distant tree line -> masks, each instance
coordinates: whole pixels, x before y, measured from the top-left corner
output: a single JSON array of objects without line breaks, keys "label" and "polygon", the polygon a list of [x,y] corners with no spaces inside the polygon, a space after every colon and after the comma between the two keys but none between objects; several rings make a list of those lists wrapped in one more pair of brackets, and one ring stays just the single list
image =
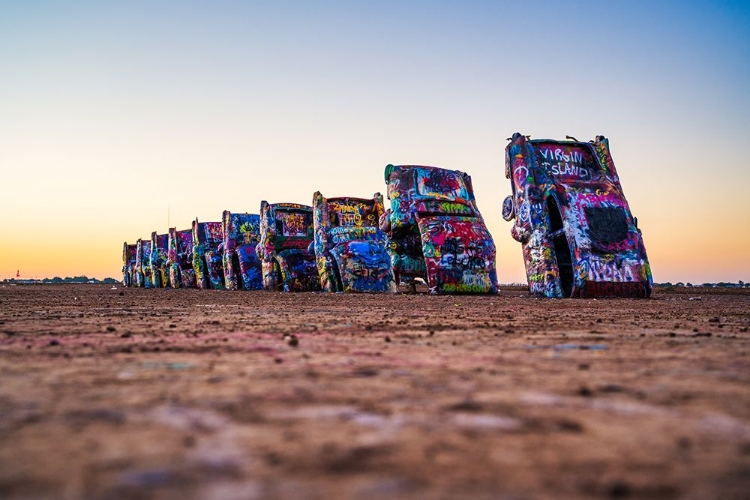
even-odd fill
[{"label": "distant tree line", "polygon": [[70,284],[74,283],[81,284],[79,283],[100,284],[116,284],[120,282],[113,278],[106,278],[102,280],[94,278],[89,278],[85,276],[78,276],[74,277],[67,277],[63,278],[59,277],[38,279],[18,279],[14,278],[1,280],[3,284]]},{"label": "distant tree line", "polygon": [[736,283],[728,282],[709,283],[697,284],[679,282],[674,284],[670,282],[660,283],[655,283],[656,286],[669,287],[700,287],[723,288],[741,288],[750,287],[750,284],[740,280]]}]

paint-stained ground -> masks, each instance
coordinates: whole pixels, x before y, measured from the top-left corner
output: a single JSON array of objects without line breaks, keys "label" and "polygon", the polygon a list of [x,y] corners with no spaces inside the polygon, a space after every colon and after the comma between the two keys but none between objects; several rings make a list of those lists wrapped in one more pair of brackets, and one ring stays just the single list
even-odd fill
[{"label": "paint-stained ground", "polygon": [[0,497],[11,499],[104,498],[206,499],[467,498],[493,499],[576,498],[693,499],[750,498],[750,291],[698,288],[656,289],[651,300],[545,300],[530,298],[522,288],[505,287],[494,297],[406,295],[395,296],[129,289],[107,285],[1,286],[0,291]]}]

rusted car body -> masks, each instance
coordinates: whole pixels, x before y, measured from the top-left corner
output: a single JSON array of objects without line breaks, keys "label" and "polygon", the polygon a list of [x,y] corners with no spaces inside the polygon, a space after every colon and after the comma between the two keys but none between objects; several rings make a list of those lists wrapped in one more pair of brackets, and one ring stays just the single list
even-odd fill
[{"label": "rusted car body", "polygon": [[522,246],[530,292],[538,297],[650,297],[652,285],[652,276],[641,233],[626,201],[610,151],[608,139],[598,135],[594,141],[531,139],[516,132],[507,146],[505,174],[511,181],[512,195],[506,198],[503,205],[503,217],[508,221],[516,219],[510,233]]},{"label": "rusted car body", "polygon": [[152,288],[153,286],[151,267],[151,239],[138,239],[136,251],[135,274],[135,287]]},{"label": "rusted car body", "polygon": [[234,213],[224,210],[222,218],[223,242],[223,264],[225,285],[228,290],[258,290],[263,289],[263,283],[261,263],[256,252],[256,247],[260,239],[260,218],[258,214]]},{"label": "rusted car body", "polygon": [[379,219],[384,212],[382,195],[378,192],[370,199],[345,197],[325,198],[320,192],[316,192],[313,197],[314,240],[313,245],[322,289],[331,292],[395,292],[396,288],[390,257],[386,249],[387,238],[384,232],[378,227]]},{"label": "rusted car body", "polygon": [[157,234],[157,232],[152,232],[151,237],[151,244],[150,265],[151,269],[152,285],[157,288],[164,288],[170,286],[168,259],[168,234]]},{"label": "rusted car body", "polygon": [[192,257],[193,267],[195,271],[198,288],[225,290],[222,250],[223,236],[222,222],[199,222],[197,218],[192,224],[193,240],[194,244]]},{"label": "rusted car body", "polygon": [[137,249],[137,244],[128,244],[126,241],[123,246],[123,285],[127,287],[134,286],[134,278]]},{"label": "rusted car body", "polygon": [[381,220],[381,227],[390,239],[389,250],[397,282],[409,282],[416,278],[423,278],[427,283],[431,294],[477,293],[484,294],[497,294],[496,248],[492,238],[477,207],[470,176],[464,172],[431,166],[409,165],[388,165],[384,171],[391,207]]},{"label": "rusted car body", "polygon": [[289,203],[278,203],[270,204],[264,200],[260,207],[260,241],[256,247],[258,258],[262,261],[263,285],[266,290],[275,291],[281,290],[288,292],[320,290],[320,282],[314,254],[309,247],[314,240],[313,211],[311,206]]},{"label": "rusted car body", "polygon": [[196,278],[192,263],[193,238],[192,233],[192,229],[178,230],[170,227],[168,241],[168,262],[170,281],[172,288],[196,288]]}]

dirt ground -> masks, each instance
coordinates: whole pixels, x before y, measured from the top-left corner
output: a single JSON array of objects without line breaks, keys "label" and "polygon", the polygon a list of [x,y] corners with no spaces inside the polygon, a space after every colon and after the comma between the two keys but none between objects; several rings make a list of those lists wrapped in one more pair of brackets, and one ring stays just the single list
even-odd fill
[{"label": "dirt ground", "polygon": [[526,499],[544,498],[725,499],[750,497],[750,290],[657,289],[650,300],[548,300],[531,298],[523,288],[504,287],[498,296],[361,295],[128,289],[118,285],[31,285],[0,287],[0,499],[86,498],[225,499],[449,498]]}]

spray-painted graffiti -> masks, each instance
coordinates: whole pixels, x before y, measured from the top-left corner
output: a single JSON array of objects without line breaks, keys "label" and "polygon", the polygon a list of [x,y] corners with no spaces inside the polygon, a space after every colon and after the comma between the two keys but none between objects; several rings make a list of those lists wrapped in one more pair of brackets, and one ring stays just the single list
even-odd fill
[{"label": "spray-painted graffiti", "polygon": [[641,281],[642,277],[641,272],[641,267],[633,264],[632,262],[615,260],[614,262],[597,258],[591,258],[588,263],[588,277],[590,281],[607,282],[636,282]]},{"label": "spray-painted graffiti", "polygon": [[468,193],[463,173],[458,171],[454,171],[432,167],[421,167],[415,170],[416,178],[416,193],[421,196],[431,199],[456,201],[461,200],[466,201],[472,196]]},{"label": "spray-painted graffiti", "polygon": [[223,230],[221,222],[199,222],[197,218],[192,224],[193,239],[194,243],[192,261],[198,287],[202,289],[216,289],[221,290],[225,289],[224,279],[223,258],[220,248],[223,243]]},{"label": "spray-painted graffiti", "polygon": [[260,215],[244,213],[234,213],[224,210],[222,218],[223,242],[223,264],[225,283],[226,288],[232,290],[242,289],[247,290],[257,290],[263,288],[262,270],[261,263],[256,254],[256,247],[260,238]]},{"label": "spray-painted graffiti", "polygon": [[134,280],[137,250],[137,244],[128,244],[125,242],[123,246],[123,285],[127,287],[135,286]]},{"label": "spray-painted graffiti", "polygon": [[263,282],[265,290],[303,291],[320,290],[320,283],[314,254],[308,250],[313,240],[312,207],[304,205],[285,203],[270,204],[262,200],[260,208],[260,241],[256,247],[257,255],[262,262]]},{"label": "spray-painted graffiti", "polygon": [[417,213],[423,213],[442,214],[447,215],[451,214],[472,216],[473,214],[471,207],[469,205],[462,203],[435,201],[437,200],[421,200],[416,202],[415,203],[415,207]]},{"label": "spray-painted graffiti", "polygon": [[385,175],[391,207],[380,220],[380,226],[386,233],[391,241],[388,247],[397,281],[409,283],[417,277],[427,281],[431,293],[497,293],[497,280],[495,263],[496,251],[494,243],[477,208],[470,176],[464,172],[447,170],[436,167],[408,165],[387,165]]},{"label": "spray-painted graffiti", "polygon": [[559,297],[626,296],[649,297],[652,284],[651,272],[640,231],[625,199],[609,149],[609,141],[601,135],[589,143],[575,141],[531,140],[520,134],[514,134],[506,150],[506,175],[511,181],[512,193],[503,205],[506,220],[516,219],[510,233],[522,246],[530,292],[536,296]]},{"label": "spray-painted graffiti", "polygon": [[157,232],[152,232],[151,239],[151,255],[150,259],[151,265],[152,283],[155,288],[164,288],[170,286],[168,260],[168,234],[157,234]]},{"label": "spray-painted graffiti", "polygon": [[437,293],[497,293],[497,287],[494,261],[496,253],[494,243],[488,231],[482,226],[478,226],[474,217],[441,216],[426,216],[418,219],[423,251],[430,288],[434,288]]},{"label": "spray-painted graffiti", "polygon": [[169,269],[170,283],[173,288],[195,288],[197,285],[195,271],[192,264],[193,234],[191,229],[177,231],[176,228],[170,228],[168,235],[168,259],[167,264]]},{"label": "spray-painted graffiti", "polygon": [[309,213],[292,212],[288,211],[275,211],[275,221],[281,225],[281,237],[303,237],[307,238],[312,236],[312,231],[310,231],[308,235],[308,229],[312,229],[312,208]]},{"label": "spray-painted graffiti", "polygon": [[139,239],[137,242],[136,255],[135,270],[134,274],[135,278],[134,286],[138,287],[149,288],[153,287],[151,267],[151,243],[150,239]]},{"label": "spray-painted graffiti", "polygon": [[379,219],[384,212],[382,194],[376,193],[372,199],[348,198],[324,198],[320,192],[316,192],[313,197],[314,247],[320,282],[323,290],[333,292],[395,292],[396,288],[390,258],[386,249],[387,239],[385,235],[377,226]]},{"label": "spray-painted graffiti", "polygon": [[330,207],[328,211],[330,218],[330,224],[335,227],[338,226],[356,227],[367,226],[371,227],[377,225],[377,217],[368,203],[353,201],[349,204],[345,201],[335,201],[330,203]]},{"label": "spray-painted graffiti", "polygon": [[591,180],[595,167],[595,161],[591,151],[587,148],[580,147],[574,144],[559,144],[555,145],[545,145],[535,148],[537,163],[551,175],[557,177],[587,180]]}]

